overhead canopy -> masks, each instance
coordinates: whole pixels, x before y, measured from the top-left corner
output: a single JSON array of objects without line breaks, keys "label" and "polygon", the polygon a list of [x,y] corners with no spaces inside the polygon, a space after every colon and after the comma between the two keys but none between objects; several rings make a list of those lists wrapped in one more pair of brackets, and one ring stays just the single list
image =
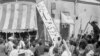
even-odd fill
[{"label": "overhead canopy", "polygon": [[24,29],[33,30],[37,30],[36,17],[35,4],[30,2],[25,3],[27,2],[13,2],[11,3],[1,4],[0,7],[0,31],[5,32],[21,32],[26,30]]}]

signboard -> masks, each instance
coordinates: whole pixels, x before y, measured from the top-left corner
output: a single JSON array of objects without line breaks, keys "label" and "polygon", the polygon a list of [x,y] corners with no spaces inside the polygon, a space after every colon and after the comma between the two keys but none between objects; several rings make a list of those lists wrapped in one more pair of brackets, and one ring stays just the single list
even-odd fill
[{"label": "signboard", "polygon": [[43,1],[39,3],[38,3],[36,7],[37,7],[37,9],[44,23],[49,34],[54,44],[58,43],[59,41],[60,39],[61,41],[61,37],[52,19]]}]

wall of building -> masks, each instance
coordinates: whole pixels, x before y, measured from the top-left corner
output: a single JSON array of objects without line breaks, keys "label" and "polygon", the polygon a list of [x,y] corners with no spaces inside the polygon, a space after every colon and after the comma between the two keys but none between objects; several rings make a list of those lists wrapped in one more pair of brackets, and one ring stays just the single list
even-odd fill
[{"label": "wall of building", "polygon": [[[86,26],[88,21],[89,21],[90,18],[92,18],[91,22],[92,21],[94,20],[98,22],[98,26],[100,27],[100,21],[99,23],[100,19],[98,18],[100,18],[99,14],[100,16],[100,5],[98,4],[86,3],[84,2],[82,3],[83,2],[77,4],[77,8],[76,13],[78,17],[78,20],[75,20],[75,35],[77,35],[79,31],[80,27],[80,24],[82,24],[81,28],[82,26],[82,30],[84,30]],[[73,19],[75,19],[74,11],[75,12],[74,2],[66,1],[55,1],[56,5],[56,9],[54,10],[55,18],[54,19],[58,29],[61,30],[58,28],[60,28],[59,24],[60,26],[59,22],[60,24],[60,12],[63,11],[69,11],[70,12]],[[88,25],[87,30],[89,33],[92,29],[91,25]],[[81,21],[82,18],[82,23]]]},{"label": "wall of building", "polygon": [[[91,18],[93,19],[90,21],[96,20],[98,23],[99,28],[100,26],[100,21],[99,23],[100,19],[98,18],[100,18],[99,14],[100,16],[100,5],[99,7],[100,4],[93,3],[83,2],[82,1],[77,4],[77,8],[76,13],[78,17],[78,20],[75,20],[75,34],[76,36],[79,32],[80,26],[81,23],[82,25],[81,26],[82,30],[84,30],[87,24],[87,23],[90,19]],[[73,6],[75,6],[73,1],[67,1],[69,0],[64,1],[58,0],[60,1],[52,0],[44,0],[47,8],[50,14],[54,14],[54,17],[52,17],[54,20],[55,24],[60,32],[60,12],[63,11],[69,11],[70,12],[73,19],[75,19],[75,7]],[[89,33],[92,29],[91,25],[88,25],[87,30]],[[43,0],[38,0],[39,2]],[[53,6],[54,9],[52,9],[52,6]],[[56,3],[54,4],[52,5],[52,3]],[[81,21],[82,19],[82,23]]]},{"label": "wall of building", "polygon": [[[77,23],[76,23],[76,28],[81,26],[79,26],[80,23],[79,22],[82,19],[82,22],[81,23],[82,23],[82,30],[84,30],[84,29],[88,21],[90,20],[91,17],[91,21],[97,21],[98,22],[98,25],[100,27],[100,22],[99,21],[100,21],[99,17],[100,18],[99,14],[100,14],[100,6],[99,5],[92,5],[92,4],[82,4],[82,3],[78,3],[77,9],[78,9],[77,13],[79,17],[79,19],[76,21]],[[91,25],[89,24],[88,29],[87,28],[88,32],[90,32],[90,30],[92,30],[92,28]],[[78,22],[77,21],[78,21]],[[77,30],[77,29],[76,29]]]}]

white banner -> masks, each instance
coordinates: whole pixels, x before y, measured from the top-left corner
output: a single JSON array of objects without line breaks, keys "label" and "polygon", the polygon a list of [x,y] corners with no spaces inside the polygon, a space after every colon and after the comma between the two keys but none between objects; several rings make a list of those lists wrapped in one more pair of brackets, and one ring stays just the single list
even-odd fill
[{"label": "white banner", "polygon": [[74,21],[71,16],[69,16],[65,15],[62,11],[61,14],[61,19],[62,23],[74,24]]},{"label": "white banner", "polygon": [[49,34],[54,44],[58,42],[58,37],[60,37],[61,39],[61,37],[52,19],[43,1],[39,3],[38,2],[37,6],[36,6],[41,16],[44,23]]}]

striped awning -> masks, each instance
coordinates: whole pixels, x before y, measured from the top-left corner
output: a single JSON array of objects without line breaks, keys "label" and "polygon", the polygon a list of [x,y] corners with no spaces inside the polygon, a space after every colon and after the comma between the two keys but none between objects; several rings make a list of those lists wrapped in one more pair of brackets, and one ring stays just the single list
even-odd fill
[{"label": "striped awning", "polygon": [[30,30],[35,29],[37,29],[36,18],[36,13],[35,9],[36,11],[35,4],[34,3],[28,2],[10,2],[12,3],[0,4],[0,31],[8,32],[12,31],[10,32],[17,32],[18,30],[18,32],[24,29],[32,29]]}]

